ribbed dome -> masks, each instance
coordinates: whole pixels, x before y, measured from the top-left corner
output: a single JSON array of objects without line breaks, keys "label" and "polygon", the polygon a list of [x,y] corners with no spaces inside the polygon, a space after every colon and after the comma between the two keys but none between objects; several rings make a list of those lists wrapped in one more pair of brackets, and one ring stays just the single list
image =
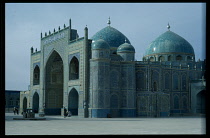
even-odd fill
[{"label": "ribbed dome", "polygon": [[101,39],[94,41],[92,44],[92,49],[109,49],[110,47],[108,43],[102,39]]},{"label": "ribbed dome", "polygon": [[153,54],[164,53],[178,53],[189,54],[194,55],[194,50],[190,43],[188,42],[183,38],[175,33],[171,31],[167,31],[161,35],[150,44],[145,53],[145,56]]},{"label": "ribbed dome", "polygon": [[121,32],[114,28],[110,26],[108,26],[104,28],[99,31],[94,35],[93,35],[91,39],[93,40],[93,42],[97,40],[102,39],[108,43],[110,47],[118,47],[125,42],[125,38],[128,44],[129,43],[130,45],[130,42],[126,36],[121,33]]},{"label": "ribbed dome", "polygon": [[134,52],[135,54],[135,50],[134,47],[130,44],[128,44],[127,42],[123,44],[118,47],[117,52]]}]

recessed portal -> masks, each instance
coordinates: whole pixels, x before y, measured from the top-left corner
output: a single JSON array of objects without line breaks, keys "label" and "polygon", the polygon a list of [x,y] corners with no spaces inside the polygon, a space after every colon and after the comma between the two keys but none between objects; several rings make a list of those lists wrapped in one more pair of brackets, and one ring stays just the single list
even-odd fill
[{"label": "recessed portal", "polygon": [[28,98],[24,97],[23,102],[23,112],[26,112],[27,106],[27,99]]},{"label": "recessed portal", "polygon": [[46,106],[45,110],[45,114],[52,115],[60,115],[61,113],[61,109],[63,106],[63,62],[59,54],[55,51],[53,51],[53,52],[49,58],[46,65],[45,76],[45,82],[46,86],[45,93],[45,106]]},{"label": "recessed portal", "polygon": [[37,92],[35,92],[33,96],[33,112],[38,113],[39,109],[39,96]]},{"label": "recessed portal", "polygon": [[196,97],[197,97],[197,103],[196,112],[198,113],[205,114],[206,109],[205,106],[206,99],[205,98],[205,92],[207,91],[203,90],[199,92]]},{"label": "recessed portal", "polygon": [[68,110],[71,111],[72,115],[78,115],[78,110],[79,98],[77,90],[73,88],[69,93],[68,100]]}]

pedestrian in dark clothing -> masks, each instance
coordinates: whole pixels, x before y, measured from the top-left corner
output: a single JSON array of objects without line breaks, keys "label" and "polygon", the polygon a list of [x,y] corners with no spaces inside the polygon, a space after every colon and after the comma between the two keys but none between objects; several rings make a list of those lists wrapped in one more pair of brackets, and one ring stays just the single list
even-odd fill
[{"label": "pedestrian in dark clothing", "polygon": [[16,108],[16,112],[18,116],[19,115],[18,108]]},{"label": "pedestrian in dark clothing", "polygon": [[64,117],[65,119],[67,115],[66,114],[67,111],[65,107],[64,110]]},{"label": "pedestrian in dark clothing", "polygon": [[16,108],[14,106],[13,110],[15,116],[16,114]]},{"label": "pedestrian in dark clothing", "polygon": [[71,117],[72,113],[71,115],[71,111],[68,111],[68,117]]}]

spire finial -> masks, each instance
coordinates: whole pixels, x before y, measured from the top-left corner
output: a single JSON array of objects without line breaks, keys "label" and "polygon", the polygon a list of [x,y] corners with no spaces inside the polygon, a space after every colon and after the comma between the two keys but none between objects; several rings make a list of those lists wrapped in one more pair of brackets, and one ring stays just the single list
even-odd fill
[{"label": "spire finial", "polygon": [[167,28],[170,32],[170,26],[168,22]]},{"label": "spire finial", "polygon": [[110,27],[111,22],[110,19],[110,18],[109,16],[109,19],[107,23]]}]

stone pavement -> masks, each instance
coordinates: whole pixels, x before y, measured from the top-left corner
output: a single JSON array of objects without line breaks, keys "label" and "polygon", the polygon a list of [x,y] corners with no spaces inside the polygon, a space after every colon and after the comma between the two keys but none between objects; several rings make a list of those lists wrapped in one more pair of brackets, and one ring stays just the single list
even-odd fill
[{"label": "stone pavement", "polygon": [[[15,115],[12,113],[5,113],[5,135],[139,135],[144,134],[148,135],[165,134],[206,134],[206,121],[205,117],[187,117],[153,118],[78,118],[77,116],[69,117],[65,118],[61,116],[45,116],[46,120],[13,120],[14,117],[23,117],[20,115]],[[38,115],[35,116],[38,117]]]}]

